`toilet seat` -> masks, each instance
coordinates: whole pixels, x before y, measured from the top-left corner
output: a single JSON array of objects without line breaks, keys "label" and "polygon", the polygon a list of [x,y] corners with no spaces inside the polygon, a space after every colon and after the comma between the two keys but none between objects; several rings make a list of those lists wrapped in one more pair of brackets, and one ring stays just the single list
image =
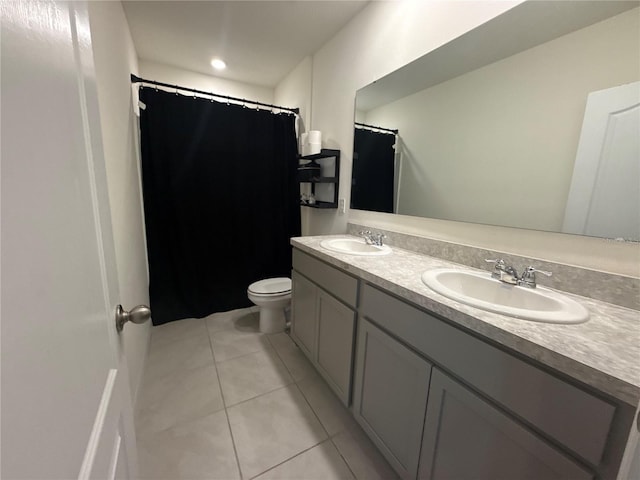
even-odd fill
[{"label": "toilet seat", "polygon": [[262,280],[252,283],[248,288],[248,293],[257,296],[262,297],[279,296],[291,293],[291,279],[286,277],[277,277]]}]

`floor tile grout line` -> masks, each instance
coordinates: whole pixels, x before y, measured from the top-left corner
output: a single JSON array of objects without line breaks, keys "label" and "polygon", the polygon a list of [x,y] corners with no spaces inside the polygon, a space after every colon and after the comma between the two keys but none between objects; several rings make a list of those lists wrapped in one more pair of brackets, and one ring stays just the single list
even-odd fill
[{"label": "floor tile grout line", "polygon": [[226,406],[225,409],[230,408],[234,408],[245,403],[259,398],[285,388],[291,387],[292,385],[296,385],[294,380],[292,382],[285,385],[282,385],[277,387],[272,390],[265,392],[262,393],[253,397],[241,401],[232,405]]},{"label": "floor tile grout line", "polygon": [[[149,381],[155,384],[156,383],[167,378],[167,377],[175,375],[184,372],[188,372],[212,366],[216,366],[215,362],[212,358],[212,364],[207,364],[192,366],[184,368],[179,368],[165,372],[161,374],[157,374],[151,377]],[[144,376],[142,380],[144,383]]]},{"label": "floor tile grout line", "polygon": [[[223,394],[223,402],[225,406],[225,409],[234,407],[236,406],[274,392],[280,389],[296,384],[296,380],[287,369],[286,364],[282,359],[277,353],[276,348],[270,347],[274,350],[277,359],[282,363],[290,378],[289,382],[282,385],[276,387],[271,390],[263,392],[250,398],[245,399],[236,403],[227,405],[223,393],[222,384],[220,380],[220,376],[218,372],[218,364],[214,364],[217,373],[220,386],[221,393]],[[259,351],[253,352],[251,353],[220,362],[222,363],[255,354],[264,352],[264,349]]]},{"label": "floor tile grout line", "polygon": [[[224,410],[228,428],[231,439],[239,475],[241,480],[244,478],[241,467],[237,450],[236,443],[231,425],[224,395],[217,366],[215,360],[215,356],[214,349],[212,343],[211,337],[209,334],[208,326],[207,328],[209,343],[214,363],[216,373],[216,377],[218,382],[218,386],[222,398]],[[206,321],[205,324],[206,327]]]},{"label": "floor tile grout line", "polygon": [[[355,473],[352,469],[349,463],[342,453],[338,446],[334,443],[334,438],[340,434],[345,432],[347,430],[342,430],[331,435],[326,428],[305,394],[298,384],[299,382],[297,380],[295,384],[298,389],[302,395],[305,401],[308,405],[320,424],[327,435],[327,439],[331,442],[334,447],[347,467],[354,479],[359,480]],[[318,376],[319,379],[324,382],[324,379]],[[301,379],[301,381],[305,379]]]},{"label": "floor tile grout line", "polygon": [[[211,335],[219,332],[234,330],[234,326],[232,326],[222,329],[216,330],[212,332],[207,327],[209,342],[211,346],[214,363],[217,364],[232,360],[253,354],[260,352],[265,351],[265,349],[260,349],[229,358],[226,358],[222,360],[216,360],[213,346],[212,342],[213,340]],[[258,331],[253,333],[260,337],[267,337],[267,342],[269,347],[277,353],[277,349],[275,347],[268,338],[270,336],[267,334],[263,334]]]},{"label": "floor tile grout line", "polygon": [[[217,367],[217,363],[215,366],[221,393],[223,397],[224,410],[227,418],[234,448],[234,452],[236,456],[236,460],[242,480],[244,477],[240,464],[234,437],[229,418],[228,408],[233,408],[250,401],[272,393],[276,391],[295,386],[298,391],[309,407],[314,416],[327,436],[320,442],[266,470],[252,477],[252,479],[267,472],[305,452],[327,441],[331,441],[330,437],[324,426],[300,389],[288,368],[286,364],[269,338],[269,335],[265,335],[270,347],[275,353],[278,360],[282,363],[289,374],[291,382],[269,391],[235,404],[227,406],[224,396]],[[213,352],[214,349],[209,335],[210,344],[215,364],[215,355]],[[256,351],[248,354],[233,358],[229,360],[257,353]]]},{"label": "floor tile grout line", "polygon": [[296,388],[297,388],[305,402],[308,406],[321,426],[323,430],[326,434],[329,440],[331,436],[313,407],[307,398],[303,391],[298,385],[299,384],[295,383]]},{"label": "floor tile grout line", "polygon": [[[288,366],[284,359],[280,354],[280,353],[271,340],[268,335],[267,339],[273,349],[278,357],[285,367],[291,377],[294,381],[294,383],[298,383],[297,382],[294,377],[292,372]],[[296,344],[296,348],[298,348],[297,346]]]},{"label": "floor tile grout line", "polygon": [[352,468],[349,462],[346,457],[345,457],[336,443],[335,444],[334,438],[340,434],[345,432],[339,432],[330,437],[329,440],[336,450],[338,454],[345,464],[353,477],[354,480],[360,480]]},{"label": "floor tile grout line", "polygon": [[[297,383],[310,377],[306,376],[299,379],[295,379],[293,373],[290,369],[285,360],[281,355],[279,350],[273,344],[269,338],[268,340],[269,342],[282,362],[292,378],[294,379],[294,383],[298,384]],[[306,357],[300,348],[297,344],[293,339],[289,333],[283,332],[284,334],[288,336],[294,347],[298,351],[303,355],[304,359],[308,361]]]},{"label": "floor tile grout line", "polygon": [[188,419],[180,420],[173,424],[160,430],[156,430],[152,431],[139,433],[136,430],[136,437],[142,439],[148,437],[154,436],[165,432],[171,429],[176,428],[193,423],[197,422],[201,420],[206,417],[222,412],[225,408],[224,407],[217,410],[210,412]]},{"label": "floor tile grout line", "polygon": [[[276,351],[276,349],[270,344],[269,344],[267,349],[261,349],[257,350],[247,353],[243,353],[243,354],[222,360],[218,361],[215,360],[215,354],[213,354],[214,356],[214,362],[216,365],[229,361],[234,360],[251,355],[255,355],[254,354],[263,352],[271,350]],[[211,343],[211,338],[210,340],[210,345]],[[212,348],[213,350],[213,345]]]},{"label": "floor tile grout line", "polygon": [[305,453],[325,443],[330,442],[329,437],[301,451],[296,454],[269,468],[249,478],[248,480],[253,480],[262,475],[284,464]]},{"label": "floor tile grout line", "polygon": [[[206,364],[171,370],[162,374],[154,376],[147,380],[144,376],[146,368],[141,381],[144,385],[140,388],[149,388],[149,385],[155,385],[166,380],[169,377],[186,372],[192,372],[198,370],[203,370],[207,368],[214,368],[218,372],[211,352],[211,362]],[[224,410],[224,403],[223,407],[191,418],[180,419],[173,423],[159,430],[144,431],[140,432],[136,426],[136,436],[140,438],[147,438],[165,432],[170,429],[182,426],[196,421]],[[146,408],[141,406],[136,406],[136,417]],[[209,346],[211,351],[211,345],[209,341]],[[142,394],[139,401],[142,401]],[[144,383],[149,381],[149,384]]]},{"label": "floor tile grout line", "polygon": [[327,441],[331,442],[350,472],[352,474],[353,478],[357,480],[357,478],[346,459],[342,454],[340,450],[333,440],[332,438],[336,436],[343,431],[337,433],[331,436],[321,420],[313,407],[300,387],[299,387],[297,383],[295,385],[309,407],[318,421],[321,426],[323,430],[327,435]]}]

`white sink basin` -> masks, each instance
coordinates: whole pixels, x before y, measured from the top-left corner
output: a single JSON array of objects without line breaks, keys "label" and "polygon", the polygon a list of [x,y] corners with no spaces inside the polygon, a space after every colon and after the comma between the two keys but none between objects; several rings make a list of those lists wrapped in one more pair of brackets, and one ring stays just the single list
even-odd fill
[{"label": "white sink basin", "polygon": [[589,311],[581,304],[561,294],[543,287],[538,287],[534,289],[506,284],[491,278],[489,273],[480,273],[450,269],[434,269],[423,273],[422,280],[429,288],[453,300],[485,310],[523,319],[549,323],[575,324],[587,321],[589,317]]},{"label": "white sink basin", "polygon": [[344,253],[353,255],[372,256],[386,255],[391,253],[391,249],[388,245],[379,246],[367,244],[363,239],[344,239],[338,238],[336,239],[330,239],[321,241],[320,246],[328,250],[339,253]]}]

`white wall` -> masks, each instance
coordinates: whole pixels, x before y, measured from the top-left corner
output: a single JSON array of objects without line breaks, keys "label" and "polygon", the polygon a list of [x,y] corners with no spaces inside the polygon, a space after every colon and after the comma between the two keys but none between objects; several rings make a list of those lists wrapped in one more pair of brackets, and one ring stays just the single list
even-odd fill
[{"label": "white wall", "polygon": [[[636,8],[391,103],[366,112],[365,123],[400,129],[402,142],[403,171],[398,212],[402,214],[558,232],[562,230],[564,215],[587,97],[590,92],[634,82],[640,78],[640,45],[638,41],[640,21]],[[498,188],[495,171],[500,171]]]},{"label": "white wall", "polygon": [[273,103],[274,93],[272,88],[254,85],[215,77],[177,68],[167,65],[142,59],[139,60],[140,73],[140,77],[150,80],[154,80],[162,82],[196,89],[234,97],[244,98],[270,104]]},{"label": "white wall", "polygon": [[[403,2],[373,2],[360,13],[342,30],[313,56],[313,80],[311,128],[323,131],[324,147],[342,149],[340,197],[349,200],[352,156],[354,103],[355,91],[471,29],[487,21],[521,2],[517,1],[463,1],[457,2],[435,1],[407,1]],[[518,254],[530,256],[618,273],[639,276],[640,246],[628,244],[620,245],[605,240],[480,225],[356,211],[341,216],[335,210],[309,211],[310,225],[305,234],[323,234],[344,232],[348,221],[391,227],[396,230]]]},{"label": "white wall", "polygon": [[274,104],[291,107],[292,108],[298,107],[300,110],[301,132],[308,131],[311,118],[312,62],[311,56],[306,56],[276,87],[274,93]]},{"label": "white wall", "polygon": [[[129,75],[138,71],[137,57],[123,10],[120,2],[88,2],[96,72],[99,107],[115,248],[121,303],[125,309],[130,309],[139,304],[149,304],[146,252],[140,185],[137,133],[137,120],[133,108],[133,92]],[[129,372],[134,402],[142,374],[150,333],[150,322],[143,325],[128,324],[120,337]]]},{"label": "white wall", "polygon": [[[312,107],[311,103],[312,83],[312,56],[307,56],[276,86],[274,94],[274,104],[300,108],[300,114],[298,122],[298,133],[307,132],[310,130],[311,115]],[[311,218],[309,214],[310,208],[305,207],[301,207],[301,225],[303,234],[309,230]],[[310,193],[308,185],[306,193]]]},{"label": "white wall", "polygon": [[[458,2],[436,1],[401,1],[397,2],[373,2],[365,8],[331,40],[315,53],[313,58],[312,129],[322,131],[324,147],[341,149],[341,180],[339,197],[349,201],[352,155],[355,91],[387,74],[516,5],[520,1],[464,1]],[[339,232],[345,231],[348,215],[340,215],[328,209],[309,212],[312,219],[308,234]]]}]

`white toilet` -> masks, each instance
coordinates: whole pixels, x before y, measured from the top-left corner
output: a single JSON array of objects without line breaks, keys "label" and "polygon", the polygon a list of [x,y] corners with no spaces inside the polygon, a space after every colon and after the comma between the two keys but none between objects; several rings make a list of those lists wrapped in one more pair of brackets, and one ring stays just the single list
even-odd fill
[{"label": "white toilet", "polygon": [[263,333],[276,333],[284,331],[286,322],[285,315],[285,308],[290,304],[291,296],[291,279],[284,277],[278,277],[261,280],[253,283],[249,286],[247,291],[249,299],[260,308],[260,331]]}]

